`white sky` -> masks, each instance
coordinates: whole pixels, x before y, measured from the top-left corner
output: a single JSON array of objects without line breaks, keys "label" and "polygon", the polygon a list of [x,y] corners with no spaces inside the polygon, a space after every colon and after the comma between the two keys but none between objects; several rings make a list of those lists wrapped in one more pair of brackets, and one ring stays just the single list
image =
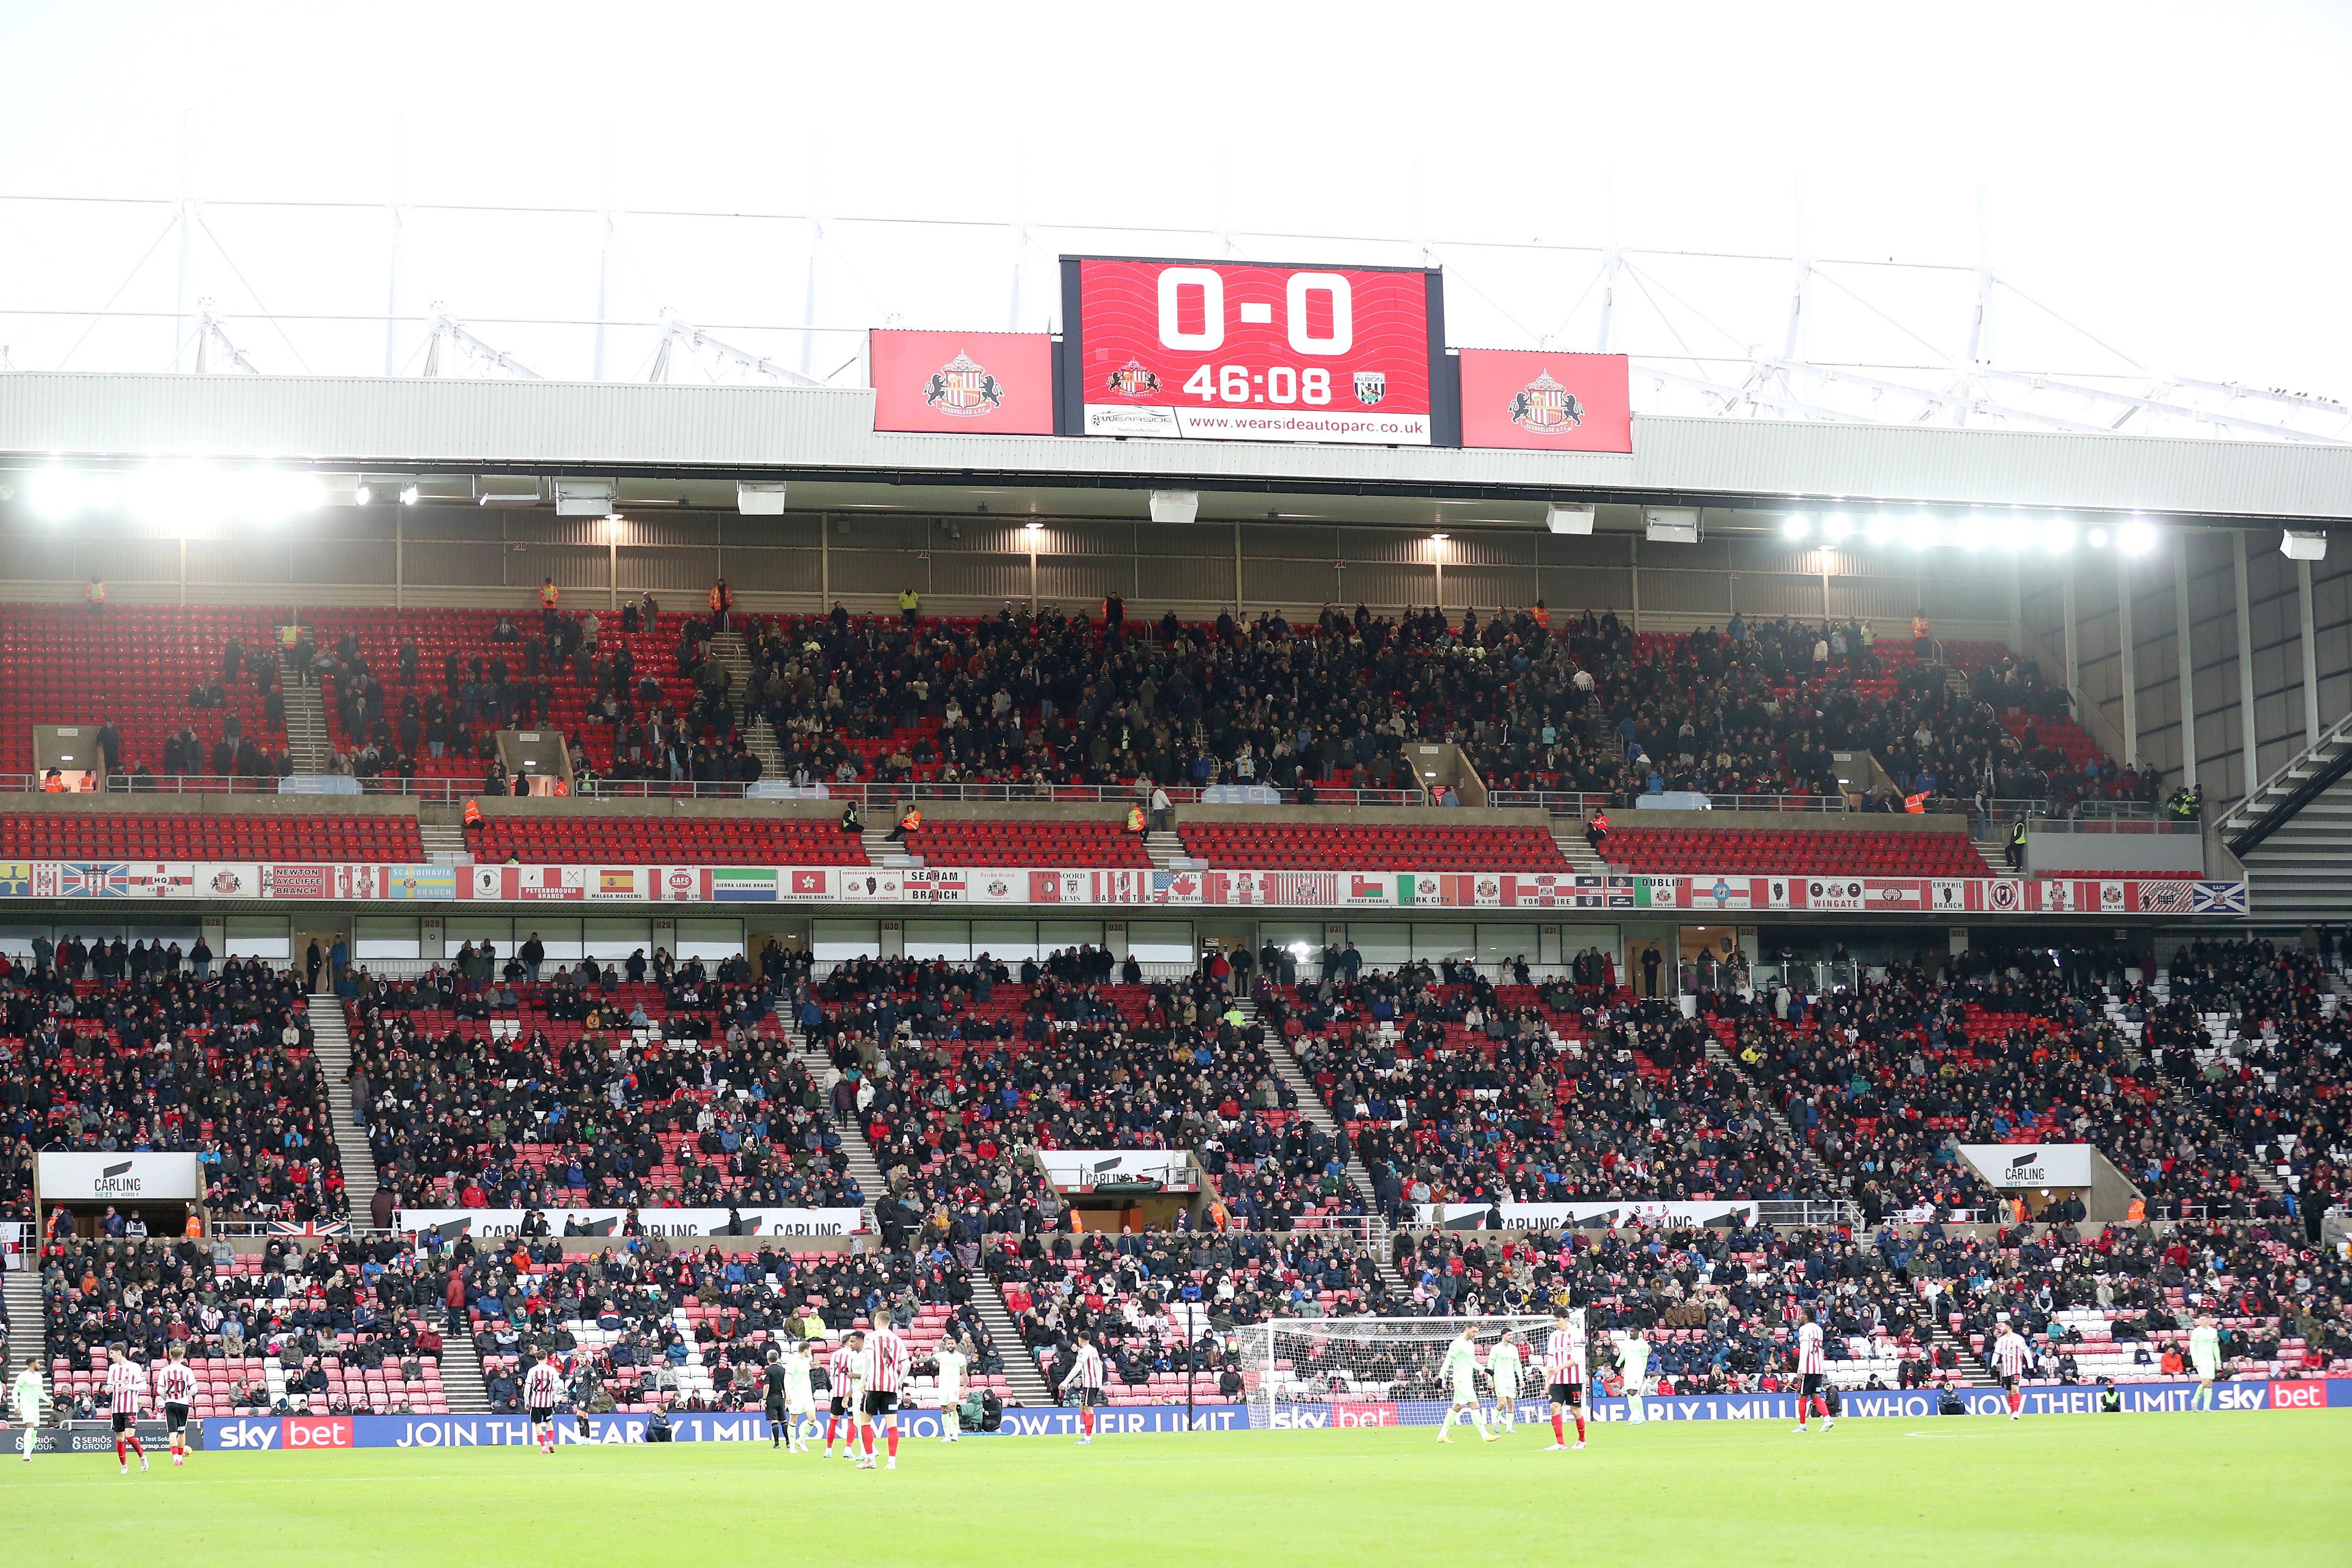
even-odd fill
[{"label": "white sky", "polygon": [[[612,139],[613,200],[625,208],[1002,220],[1024,209],[1039,231],[1021,324],[1047,324],[1054,251],[1206,253],[1207,236],[1070,235],[1057,224],[1213,227],[1223,199],[1241,254],[1280,260],[1405,260],[1417,225],[1441,243],[1456,344],[1594,346],[1593,256],[1444,248],[1461,238],[1601,245],[1613,168],[1619,238],[1630,249],[1790,253],[1799,179],[1814,256],[1974,265],[1979,185],[1990,188],[1993,263],[2006,279],[2155,368],[2352,398],[2342,84],[2352,71],[2352,8],[2343,5],[70,5],[0,2],[0,195],[174,197],[184,110],[194,110],[198,193],[222,251],[199,247],[196,290],[228,310],[381,317],[388,298],[385,214],[228,206],[234,201],[386,203],[398,131],[410,203],[595,207]],[[177,294],[173,242],[133,270],[170,209],[0,201],[0,340],[22,368],[169,369],[171,322],[105,323],[24,312],[94,310],[127,278],[117,309],[171,312]],[[592,318],[598,301],[593,219],[417,213],[410,225],[408,308],[445,299],[460,318]],[[803,225],[625,218],[615,315],[647,321],[662,305],[696,323],[799,323],[807,290]],[[822,320],[1003,329],[1011,303],[1005,230],[840,225],[824,267]],[[1650,259],[1651,301],[1630,303],[1626,342],[1638,355],[1780,344],[1788,267]],[[1972,277],[1849,269],[1840,277],[1936,345],[1932,353],[1831,290],[1822,294],[1816,358],[1936,363],[1964,343]],[[244,323],[235,335],[264,371],[381,371],[382,326]],[[1995,313],[1995,361],[2018,368],[2113,371],[2120,361],[2005,296]],[[589,374],[585,329],[481,327],[543,374]],[[615,339],[614,374],[641,374],[654,340],[644,330]],[[1259,238],[1269,231],[1394,236],[1386,248]],[[797,339],[741,329],[727,335],[796,362]]]}]

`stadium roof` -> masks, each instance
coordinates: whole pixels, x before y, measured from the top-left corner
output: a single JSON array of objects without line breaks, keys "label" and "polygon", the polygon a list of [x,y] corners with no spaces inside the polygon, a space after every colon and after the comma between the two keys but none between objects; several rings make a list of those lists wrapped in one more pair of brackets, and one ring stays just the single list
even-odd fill
[{"label": "stadium roof", "polygon": [[57,461],[135,465],[163,459],[299,464],[323,470],[444,477],[490,473],[652,477],[712,487],[694,503],[732,505],[727,486],[739,476],[794,479],[793,508],[950,510],[1121,515],[1143,510],[1141,491],[1160,486],[1199,488],[1203,518],[1265,517],[1267,497],[1323,497],[1352,520],[1427,526],[1433,501],[1493,502],[1498,514],[1537,522],[1545,500],[1659,501],[1769,509],[1808,501],[2055,507],[2221,523],[2330,522],[2352,517],[2352,446],[1637,414],[1632,455],[874,433],[868,389],[518,381],[27,372],[0,376],[0,465],[21,470]]}]

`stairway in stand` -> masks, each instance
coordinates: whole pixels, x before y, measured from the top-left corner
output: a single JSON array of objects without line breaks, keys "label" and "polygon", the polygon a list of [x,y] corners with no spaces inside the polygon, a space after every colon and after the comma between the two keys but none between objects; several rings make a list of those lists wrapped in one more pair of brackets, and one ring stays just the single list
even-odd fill
[{"label": "stairway in stand", "polygon": [[[315,992],[310,998],[310,1019],[320,1068],[326,1083],[337,1155],[344,1176],[346,1198],[354,1229],[365,1229],[373,1224],[372,1206],[379,1183],[370,1143],[354,1118],[352,1052],[343,1003],[331,992]],[[441,1382],[451,1413],[487,1413],[487,1390],[478,1353],[467,1335],[447,1333],[438,1306],[425,1309],[446,1332],[440,1364]]]},{"label": "stairway in stand", "polygon": [[[1264,1031],[1268,1054],[1278,1074],[1295,1096],[1301,1113],[1309,1124],[1336,1139],[1342,1128],[1280,1031],[1266,1027]],[[1395,1268],[1390,1248],[1391,1231],[1377,1209],[1378,1198],[1371,1173],[1351,1146],[1345,1172],[1366,1207],[1366,1240],[1391,1291],[1403,1294],[1411,1284]],[[1236,1004],[1249,1028],[1263,1024],[1255,1002],[1244,996]]]},{"label": "stairway in stand", "polygon": [[[740,632],[731,631],[712,636],[709,644],[710,657],[730,672],[731,682],[729,694],[730,702],[741,705],[752,671],[745,641]],[[783,775],[782,754],[773,731],[761,715],[747,712],[739,727],[747,747],[761,760],[764,779],[776,779]]]},{"label": "stairway in stand", "polygon": [[1702,1024],[1701,1036],[1709,1061],[1728,1068],[1746,1086],[1748,1098],[1752,1107],[1778,1129],[1784,1143],[1797,1150],[1807,1167],[1819,1178],[1825,1197],[1847,1186],[1829,1169],[1811,1143],[1797,1134],[1790,1119],[1725,1048],[1711,1029]]},{"label": "stairway in stand", "polygon": [[[1015,1322],[995,1281],[982,1271],[972,1276],[972,1303],[1003,1357],[1012,1404],[1045,1406],[1053,1403],[1048,1387],[1021,1340]],[[866,1197],[861,1211],[864,1222],[870,1224],[874,1200],[887,1190],[885,1180],[862,1127],[855,1120],[836,1127],[851,1175]],[[790,1051],[807,1071],[821,1094],[824,1094],[832,1068],[824,1054],[799,1037],[795,1028],[786,1025],[785,1039]],[[822,1114],[831,1117],[829,1103]]]},{"label": "stairway in stand", "polygon": [[[2234,1130],[2211,1117],[2197,1096],[2163,1072],[2155,1074],[2163,1092],[2184,1118],[2206,1128],[2218,1143],[2240,1155],[2246,1174],[2270,1197],[2284,1201],[2287,1188],[2278,1176],[2276,1156],[2266,1162],[2242,1145]],[[2210,1044],[2193,1052],[2200,1071],[2218,1055],[2233,1062],[2239,1054],[2237,1020],[2231,1013],[2200,1013],[2199,1021]],[[2169,1003],[2171,991],[2169,969],[2159,968],[2148,988],[2161,1007]],[[2123,1016],[2126,1005],[2110,991],[2104,996],[2108,1020],[2121,1030],[2131,1027]]]},{"label": "stairway in stand", "polygon": [[326,1084],[333,1124],[333,1138],[343,1176],[347,1201],[354,1228],[364,1228],[372,1223],[372,1203],[379,1184],[369,1142],[354,1118],[352,1053],[343,1003],[330,991],[312,994],[310,1008],[316,1052]]},{"label": "stairway in stand", "polygon": [[280,653],[281,687],[285,700],[285,720],[289,757],[293,770],[299,773],[327,773],[331,751],[322,693],[308,670],[299,669],[290,650]]},{"label": "stairway in stand", "polygon": [[28,1243],[25,1255],[26,1269],[7,1270],[0,1278],[5,1283],[5,1299],[6,1310],[8,1372],[12,1375],[27,1356],[38,1358],[46,1380],[47,1367],[44,1301],[41,1293],[37,1248]]},{"label": "stairway in stand", "polygon": [[1147,854],[1153,867],[1159,870],[1170,870],[1173,861],[1184,856],[1184,848],[1179,835],[1172,831],[1154,831],[1145,834],[1144,844]]},{"label": "stairway in stand", "polygon": [[473,863],[473,857],[465,841],[461,824],[421,817],[418,825],[420,841],[427,863],[444,865],[468,865]]},{"label": "stairway in stand", "polygon": [[1587,843],[1582,822],[1570,820],[1567,825],[1555,829],[1552,835],[1562,854],[1569,860],[1577,875],[1605,875],[1609,868]]}]

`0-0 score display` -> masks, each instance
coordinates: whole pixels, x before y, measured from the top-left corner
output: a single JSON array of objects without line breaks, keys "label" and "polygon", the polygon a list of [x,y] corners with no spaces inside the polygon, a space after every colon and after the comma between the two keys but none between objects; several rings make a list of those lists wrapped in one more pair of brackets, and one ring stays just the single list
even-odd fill
[{"label": "0-0 score display", "polygon": [[1424,270],[1323,268],[1107,258],[1065,260],[1065,404],[1073,432],[1106,435],[1428,445],[1433,438],[1432,346],[1443,340],[1437,275]]}]

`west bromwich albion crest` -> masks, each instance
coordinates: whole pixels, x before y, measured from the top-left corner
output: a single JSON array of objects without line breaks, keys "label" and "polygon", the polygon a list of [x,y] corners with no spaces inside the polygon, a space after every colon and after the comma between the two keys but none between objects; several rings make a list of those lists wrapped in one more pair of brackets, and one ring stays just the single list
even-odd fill
[{"label": "west bromwich albion crest", "polygon": [[1580,425],[1585,411],[1578,399],[1545,372],[1512,396],[1509,411],[1510,421],[1525,429],[1548,434],[1564,431]]},{"label": "west bromwich albion crest", "polygon": [[1355,395],[1358,402],[1366,406],[1377,405],[1383,400],[1385,393],[1385,373],[1378,371],[1359,371],[1354,373],[1353,381]]},{"label": "west bromwich albion crest", "polygon": [[950,416],[973,417],[983,415],[1002,405],[1003,389],[996,378],[961,351],[955,358],[932,374],[926,384],[925,402],[931,408]]},{"label": "west bromwich albion crest", "polygon": [[1156,373],[1131,359],[1127,364],[1108,375],[1106,383],[1109,391],[1118,395],[1131,397],[1140,397],[1158,392],[1160,384]]}]

